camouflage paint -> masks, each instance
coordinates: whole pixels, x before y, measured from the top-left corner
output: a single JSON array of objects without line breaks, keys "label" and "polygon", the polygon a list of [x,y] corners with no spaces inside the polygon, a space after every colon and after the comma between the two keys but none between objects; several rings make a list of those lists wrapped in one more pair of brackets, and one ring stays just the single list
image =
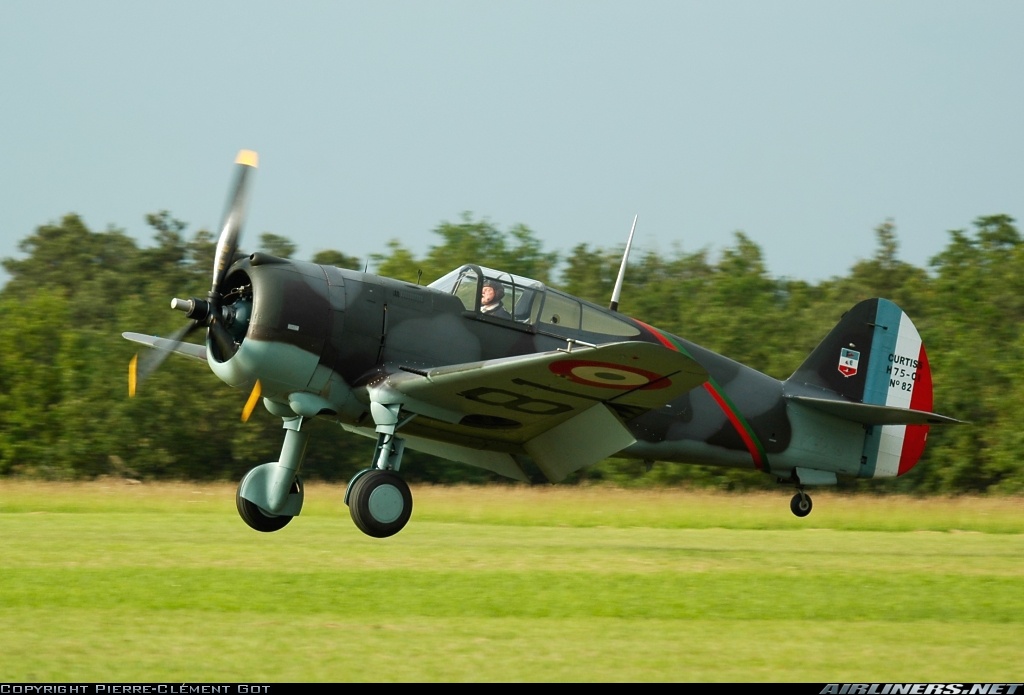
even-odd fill
[{"label": "camouflage paint", "polygon": [[[751,456],[755,469],[770,472],[765,450],[756,434],[736,406],[727,396],[712,375],[703,387],[709,394],[735,429],[742,440]],[[680,352],[692,358],[680,339],[659,330],[638,320],[633,320],[645,327],[660,343],[666,347]]]}]

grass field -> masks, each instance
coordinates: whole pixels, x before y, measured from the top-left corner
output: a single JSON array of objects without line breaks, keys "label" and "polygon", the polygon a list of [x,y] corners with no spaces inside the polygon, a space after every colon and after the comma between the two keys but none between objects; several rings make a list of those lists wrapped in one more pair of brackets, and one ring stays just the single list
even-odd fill
[{"label": "grass field", "polygon": [[344,487],[308,484],[304,513],[277,534],[258,534],[244,525],[234,511],[234,485],[134,485],[114,481],[75,485],[0,481],[0,682],[337,682],[354,681],[1021,682],[1024,635],[1024,516],[1019,498],[922,499],[814,494],[814,512],[802,521],[789,514],[788,493],[747,495],[557,487],[416,487],[410,525],[393,539],[370,539],[354,529],[342,500]]}]

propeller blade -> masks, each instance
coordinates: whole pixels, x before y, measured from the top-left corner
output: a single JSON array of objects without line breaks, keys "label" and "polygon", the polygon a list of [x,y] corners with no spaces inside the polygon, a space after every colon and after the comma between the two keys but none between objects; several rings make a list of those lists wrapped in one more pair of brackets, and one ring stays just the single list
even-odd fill
[{"label": "propeller blade", "polygon": [[204,327],[208,328],[210,338],[220,354],[220,359],[229,359],[237,349],[232,337],[221,321],[222,302],[226,275],[237,251],[243,225],[248,189],[248,181],[252,171],[258,166],[258,154],[254,151],[241,149],[236,158],[237,170],[232,192],[229,198],[216,248],[211,289],[207,300],[194,299],[184,300],[175,298],[171,303],[172,308],[186,313],[192,321],[166,340],[165,344],[154,344],[158,349],[135,355],[130,361],[128,378],[129,396],[134,397],[143,381],[161,365],[168,355],[176,349],[192,331]]},{"label": "propeller blade", "polygon": [[261,394],[261,385],[259,380],[257,380],[249,397],[243,409],[241,418],[242,422],[247,422],[260,398]]},{"label": "propeller blade", "polygon": [[235,162],[238,167],[232,194],[224,217],[221,233],[217,243],[211,292],[218,295],[222,294],[222,285],[226,272],[232,261],[237,250],[244,219],[248,188],[247,183],[251,171],[258,167],[258,153],[250,150],[241,150],[236,158]]},{"label": "propeller blade", "polygon": [[[173,351],[173,346],[168,349],[155,349],[134,355],[129,364],[128,384],[130,397],[134,397],[143,381],[154,372]],[[202,325],[196,322],[190,322],[167,339],[175,345],[181,344],[190,333]]]},{"label": "propeller blade", "polygon": [[235,354],[237,347],[231,335],[221,322],[220,317],[216,316],[212,316],[209,321],[209,333],[218,349],[220,359],[227,360]]},{"label": "propeller blade", "polygon": [[137,383],[137,365],[139,356],[137,352],[130,360],[128,372],[128,381],[129,397],[134,397],[136,393]]}]

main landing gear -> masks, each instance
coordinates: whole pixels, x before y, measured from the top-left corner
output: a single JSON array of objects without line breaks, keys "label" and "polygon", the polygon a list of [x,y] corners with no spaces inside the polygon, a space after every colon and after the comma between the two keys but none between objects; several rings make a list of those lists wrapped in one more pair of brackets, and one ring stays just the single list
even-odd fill
[{"label": "main landing gear", "polygon": [[308,433],[301,430],[306,418],[298,416],[284,419],[283,426],[286,432],[279,461],[260,465],[250,470],[241,480],[236,493],[236,507],[241,518],[252,529],[262,532],[271,532],[279,530],[289,523],[301,510],[304,497],[302,482],[298,476],[308,439]]},{"label": "main landing gear", "polygon": [[378,439],[372,467],[361,471],[350,480],[345,498],[355,525],[364,533],[372,537],[381,538],[392,536],[404,528],[412,514],[412,496],[408,485],[398,473],[404,448],[404,440],[395,436],[398,423],[398,406],[388,406],[374,402],[371,407],[373,416],[377,425]]},{"label": "main landing gear", "polygon": [[412,498],[410,490],[405,481],[393,470],[367,469],[354,477],[347,492],[347,501],[353,521],[362,532],[370,536],[380,538],[388,537],[397,533],[406,525],[412,513]]},{"label": "main landing gear", "polygon": [[[236,507],[241,518],[250,528],[262,532],[273,532],[279,530],[288,524],[295,517],[291,515],[275,515],[268,512],[249,500],[241,496],[241,491],[244,478],[236,493]],[[293,482],[289,495],[303,496],[301,482],[297,477]]]},{"label": "main landing gear", "polygon": [[[404,440],[395,436],[398,425],[399,405],[385,405],[374,402],[371,407],[378,435],[373,465],[361,471],[350,480],[345,499],[355,526],[371,537],[383,538],[396,534],[405,527],[412,514],[412,496],[408,485],[398,473],[404,448]],[[308,439],[308,433],[302,430],[306,417],[284,417],[285,438],[279,461],[256,466],[244,476],[236,491],[236,506],[240,517],[252,529],[262,532],[273,532],[281,529],[300,513],[304,497],[303,484],[298,476]]]}]

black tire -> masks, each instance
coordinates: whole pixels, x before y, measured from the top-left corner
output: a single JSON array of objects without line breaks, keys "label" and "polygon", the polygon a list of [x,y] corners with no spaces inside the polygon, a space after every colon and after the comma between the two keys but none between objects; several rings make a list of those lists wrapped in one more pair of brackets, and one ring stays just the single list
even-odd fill
[{"label": "black tire", "polygon": [[[257,531],[267,533],[280,530],[295,517],[282,515],[272,515],[266,512],[254,503],[240,496],[241,483],[236,491],[236,507],[241,518],[249,527]],[[292,492],[299,492],[299,484],[296,480],[292,487]]]},{"label": "black tire", "polygon": [[811,512],[812,506],[812,501],[810,496],[803,493],[797,493],[791,500],[791,510],[794,515],[798,517],[805,517]]},{"label": "black tire", "polygon": [[404,528],[412,514],[412,495],[406,482],[395,472],[384,470],[371,470],[358,478],[349,493],[349,506],[351,516],[356,526],[364,533],[372,537],[381,538],[392,536]]}]

